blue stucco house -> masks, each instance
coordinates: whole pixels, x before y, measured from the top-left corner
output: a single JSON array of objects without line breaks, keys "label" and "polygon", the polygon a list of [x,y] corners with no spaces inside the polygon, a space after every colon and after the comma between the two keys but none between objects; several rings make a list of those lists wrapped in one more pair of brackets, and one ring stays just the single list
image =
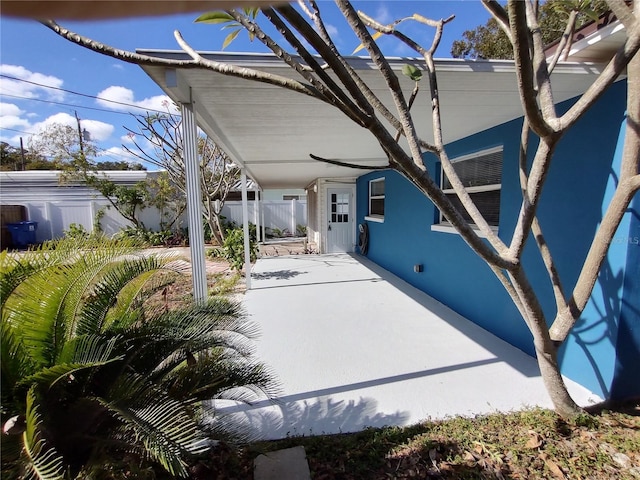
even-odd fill
[{"label": "blue stucco house", "polygon": [[[159,65],[142,66],[146,73],[212,137],[260,188],[306,188],[309,238],[317,243],[321,253],[355,252],[375,262],[491,332],[533,356],[532,337],[513,304],[489,268],[467,246],[428,199],[403,177],[392,170],[372,170],[389,163],[382,149],[365,129],[360,128],[331,106],[309,97],[274,86],[198,69]],[[518,168],[518,156],[522,117],[513,62],[436,59],[444,139],[447,151],[483,212],[500,238],[509,242],[521,204]],[[617,180],[625,119],[626,79],[619,79],[559,143],[543,194],[538,217],[567,288],[572,288]],[[640,195],[636,195],[612,242],[590,302],[560,353],[562,372],[604,398],[617,399],[640,395]],[[559,63],[553,74],[554,99],[559,110],[569,108],[597,77],[606,61],[624,40],[624,30],[617,21],[586,31],[574,42],[569,62]],[[205,59],[293,78],[296,73],[272,54],[202,52]],[[547,317],[555,317],[552,289],[540,257],[530,240],[523,259],[535,290],[539,293]],[[385,83],[370,58],[349,57],[350,64],[380,98],[389,100]],[[430,103],[417,101],[412,113],[418,132],[432,132]],[[183,51],[138,50],[143,54],[171,60],[189,60]],[[424,160],[432,177],[448,188],[436,158],[425,153]],[[361,171],[311,160],[309,154],[360,165]],[[421,64],[417,59],[389,58],[390,66],[399,72],[406,63]],[[400,87],[409,95],[414,82],[399,75]],[[368,230],[365,250],[359,229]]]},{"label": "blue stucco house", "polygon": [[[481,326],[534,356],[532,337],[524,322],[513,322],[519,313],[490,269],[443,219],[432,203],[407,180],[389,169],[363,175],[357,178],[357,222],[367,224],[369,233],[366,256]],[[570,286],[577,278],[603,211],[611,197],[621,153],[625,115],[625,84],[624,80],[617,83],[559,144],[545,190],[539,216],[549,247],[556,257],[560,275]],[[560,353],[563,373],[605,398],[624,398],[640,394],[640,198],[637,194],[634,203],[626,214],[610,247],[609,253],[588,306]],[[486,183],[483,177],[491,176],[491,183],[479,190],[481,210],[507,244],[519,213],[521,198],[518,171],[519,135],[523,119],[515,119],[450,143],[447,148],[452,161],[468,164],[464,174]],[[551,285],[539,255],[533,247],[526,250],[523,261],[549,319],[555,317],[555,304]],[[439,162],[427,155],[425,161],[433,178],[442,178]],[[560,107],[568,107],[574,100],[567,100]]]}]

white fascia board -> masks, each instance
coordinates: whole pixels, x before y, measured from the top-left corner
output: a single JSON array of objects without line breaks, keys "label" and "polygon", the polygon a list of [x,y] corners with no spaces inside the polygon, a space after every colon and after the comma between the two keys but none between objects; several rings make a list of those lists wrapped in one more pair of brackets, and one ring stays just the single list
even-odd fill
[{"label": "white fascia board", "polygon": [[[258,69],[263,68],[280,68],[291,71],[291,67],[273,54],[265,53],[203,51],[199,53],[202,57],[224,63],[241,67]],[[479,60],[436,58],[434,60],[437,71],[446,72],[477,72],[516,73],[515,65],[513,60]],[[146,50],[138,49],[137,53],[155,57],[182,61],[191,59],[185,52],[176,50],[156,50],[150,49]],[[379,70],[370,57],[351,56],[344,57],[355,70]],[[386,57],[393,70],[400,71],[406,63],[424,66],[425,62],[422,58],[410,57]],[[556,68],[555,73],[599,73],[600,69],[588,72],[581,68],[582,63],[568,63]],[[595,69],[596,64],[591,64]]]},{"label": "white fascia board", "polygon": [[621,22],[614,22],[604,27],[590,35],[578,41],[573,44],[569,54],[569,58],[579,52],[606,39],[619,32],[625,29]]}]

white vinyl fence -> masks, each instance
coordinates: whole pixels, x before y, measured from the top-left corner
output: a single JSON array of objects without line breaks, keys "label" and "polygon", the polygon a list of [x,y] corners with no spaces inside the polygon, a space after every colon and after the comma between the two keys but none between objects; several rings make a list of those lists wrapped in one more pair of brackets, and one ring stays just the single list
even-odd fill
[{"label": "white vinyl fence", "polygon": [[[263,200],[260,205],[260,211],[259,213],[255,201],[249,201],[248,205],[249,209],[249,222],[258,225],[262,228],[266,228],[267,236],[276,229],[280,231],[285,235],[296,235],[298,226],[307,226],[307,204],[306,200],[285,200],[281,201],[269,200]],[[221,214],[226,217],[227,221],[232,221],[238,225],[242,224],[242,201],[226,201]]]},{"label": "white vinyl fence", "polygon": [[[71,224],[79,225],[91,232],[98,212],[103,212],[100,222],[103,231],[110,236],[129,224],[114,208],[106,208],[110,204],[99,193],[83,185],[75,184],[67,184],[61,185],[58,179],[59,172],[47,171],[29,171],[27,172],[0,172],[0,211],[4,207],[24,206],[26,210],[26,220],[37,222],[36,241],[40,242],[61,237]],[[298,225],[307,226],[307,200],[294,200],[282,201],[270,200],[262,201],[259,219],[255,201],[251,200],[248,204],[249,208],[249,222],[261,226],[261,231],[268,235],[278,228],[284,235],[295,235]],[[153,172],[137,171],[108,172],[109,177],[120,184],[132,184],[145,178]],[[230,201],[225,203],[222,214],[237,225],[242,225],[242,201]],[[152,207],[142,210],[139,217],[147,228],[158,231],[160,227],[160,212]],[[175,227],[186,226],[186,219],[177,223]],[[7,222],[19,221],[22,219],[12,219]]]},{"label": "white vinyl fence", "polygon": [[[27,216],[26,220],[37,222],[36,241],[39,242],[62,237],[65,231],[73,224],[84,227],[86,231],[91,232],[98,212],[103,212],[100,224],[104,233],[110,236],[116,233],[125,226],[130,225],[114,208],[109,208],[109,202],[97,192],[81,184],[60,184],[58,180],[59,171],[28,171],[26,172],[0,172],[0,207],[20,205],[26,208]],[[148,172],[140,171],[107,172],[111,178],[121,184],[133,184],[146,178]],[[139,217],[148,229],[157,230],[160,225],[160,212],[154,208],[143,209]]]}]

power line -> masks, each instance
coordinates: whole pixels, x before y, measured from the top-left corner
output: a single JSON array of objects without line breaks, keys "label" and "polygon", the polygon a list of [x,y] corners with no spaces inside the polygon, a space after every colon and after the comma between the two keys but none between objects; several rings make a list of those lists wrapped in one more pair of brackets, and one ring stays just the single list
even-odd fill
[{"label": "power line", "polygon": [[0,130],[4,130],[11,131],[28,135],[34,135],[34,133],[30,132],[23,131],[10,128],[6,127],[0,127]]},{"label": "power line", "polygon": [[72,107],[92,110],[122,115],[130,115],[130,112],[125,112],[113,110],[104,109],[96,107],[91,107],[60,102],[49,100],[40,99],[17,95],[2,93],[0,96],[27,100],[30,101],[35,101],[45,103]]},{"label": "power line", "polygon": [[168,114],[170,113],[166,111],[162,111],[154,109],[142,107],[137,105],[107,99],[66,89],[51,86],[15,77],[3,74],[0,74],[0,77],[5,78],[12,80],[26,83],[38,86],[43,88],[47,88],[89,98],[96,99],[102,101],[125,106],[133,108],[137,108],[143,110],[157,113]]},{"label": "power line", "polygon": [[[109,157],[115,160],[120,160],[122,159],[117,157],[112,153],[107,150],[107,149],[94,145],[94,147],[98,152],[102,152],[102,156]],[[28,132],[10,128],[6,127],[0,127],[0,130],[5,130],[23,134],[28,135],[37,135],[37,133]]]}]

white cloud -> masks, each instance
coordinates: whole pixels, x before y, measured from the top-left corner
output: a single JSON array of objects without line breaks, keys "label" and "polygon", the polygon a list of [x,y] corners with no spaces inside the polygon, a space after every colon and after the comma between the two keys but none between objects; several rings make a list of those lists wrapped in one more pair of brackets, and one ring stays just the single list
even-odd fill
[{"label": "white cloud", "polygon": [[121,147],[112,147],[100,152],[99,155],[100,159],[104,161],[119,161],[136,162],[140,163],[140,159],[131,154]]},{"label": "white cloud", "polygon": [[331,24],[326,24],[325,27],[329,35],[334,41],[339,37],[339,33],[338,28]]},{"label": "white cloud", "polygon": [[92,141],[97,142],[103,141],[108,139],[113,134],[114,130],[114,126],[110,124],[96,120],[81,120],[81,124],[82,128],[88,130],[90,133]]},{"label": "white cloud", "polygon": [[[131,110],[131,106],[137,106],[145,109],[165,111],[170,107],[172,112],[177,113],[173,108],[173,104],[169,97],[165,95],[160,95],[147,98],[140,100],[136,100],[134,93],[131,89],[120,86],[112,86],[103,90],[97,94],[98,99],[97,103],[102,106],[114,110],[123,111],[127,111]],[[138,109],[134,109],[136,113],[140,113]]]},{"label": "white cloud", "polygon": [[3,116],[18,116],[24,113],[17,105],[8,103],[0,102],[0,117]]},{"label": "white cloud", "polygon": [[0,118],[0,128],[10,128],[19,130],[23,130],[29,127],[29,122],[15,115],[2,115]]},{"label": "white cloud", "polygon": [[[14,145],[18,145],[21,134],[20,132],[27,131],[30,125],[28,121],[20,117],[24,112],[17,106],[13,104],[0,102],[0,129],[11,129],[0,132],[0,140]],[[10,130],[16,130],[19,132],[13,132]]]},{"label": "white cloud", "polygon": [[[113,134],[114,126],[97,120],[85,119],[81,119],[81,127],[89,131],[92,141],[97,142],[103,141],[107,139]],[[54,124],[60,124],[77,128],[77,121],[75,117],[66,113],[62,112],[51,116],[41,122],[36,123],[31,126],[30,131],[34,133],[37,133],[43,130],[48,126]]]},{"label": "white cloud", "polygon": [[0,91],[7,94],[21,96],[29,98],[45,98],[50,100],[59,101],[64,99],[65,93],[59,90],[52,89],[46,87],[51,87],[60,88],[63,84],[63,80],[56,77],[31,71],[21,66],[14,65],[2,64],[0,67],[0,72],[4,75],[20,79],[16,80],[10,78],[0,77]]},{"label": "white cloud", "polygon": [[127,88],[119,86],[111,86],[97,94],[97,103],[103,106],[118,110],[124,110],[126,107],[113,102],[132,104],[134,103],[134,98],[133,91]]},{"label": "white cloud", "polygon": [[375,15],[374,19],[380,23],[387,24],[393,21],[391,14],[388,7],[385,3],[381,3],[378,8]]}]

